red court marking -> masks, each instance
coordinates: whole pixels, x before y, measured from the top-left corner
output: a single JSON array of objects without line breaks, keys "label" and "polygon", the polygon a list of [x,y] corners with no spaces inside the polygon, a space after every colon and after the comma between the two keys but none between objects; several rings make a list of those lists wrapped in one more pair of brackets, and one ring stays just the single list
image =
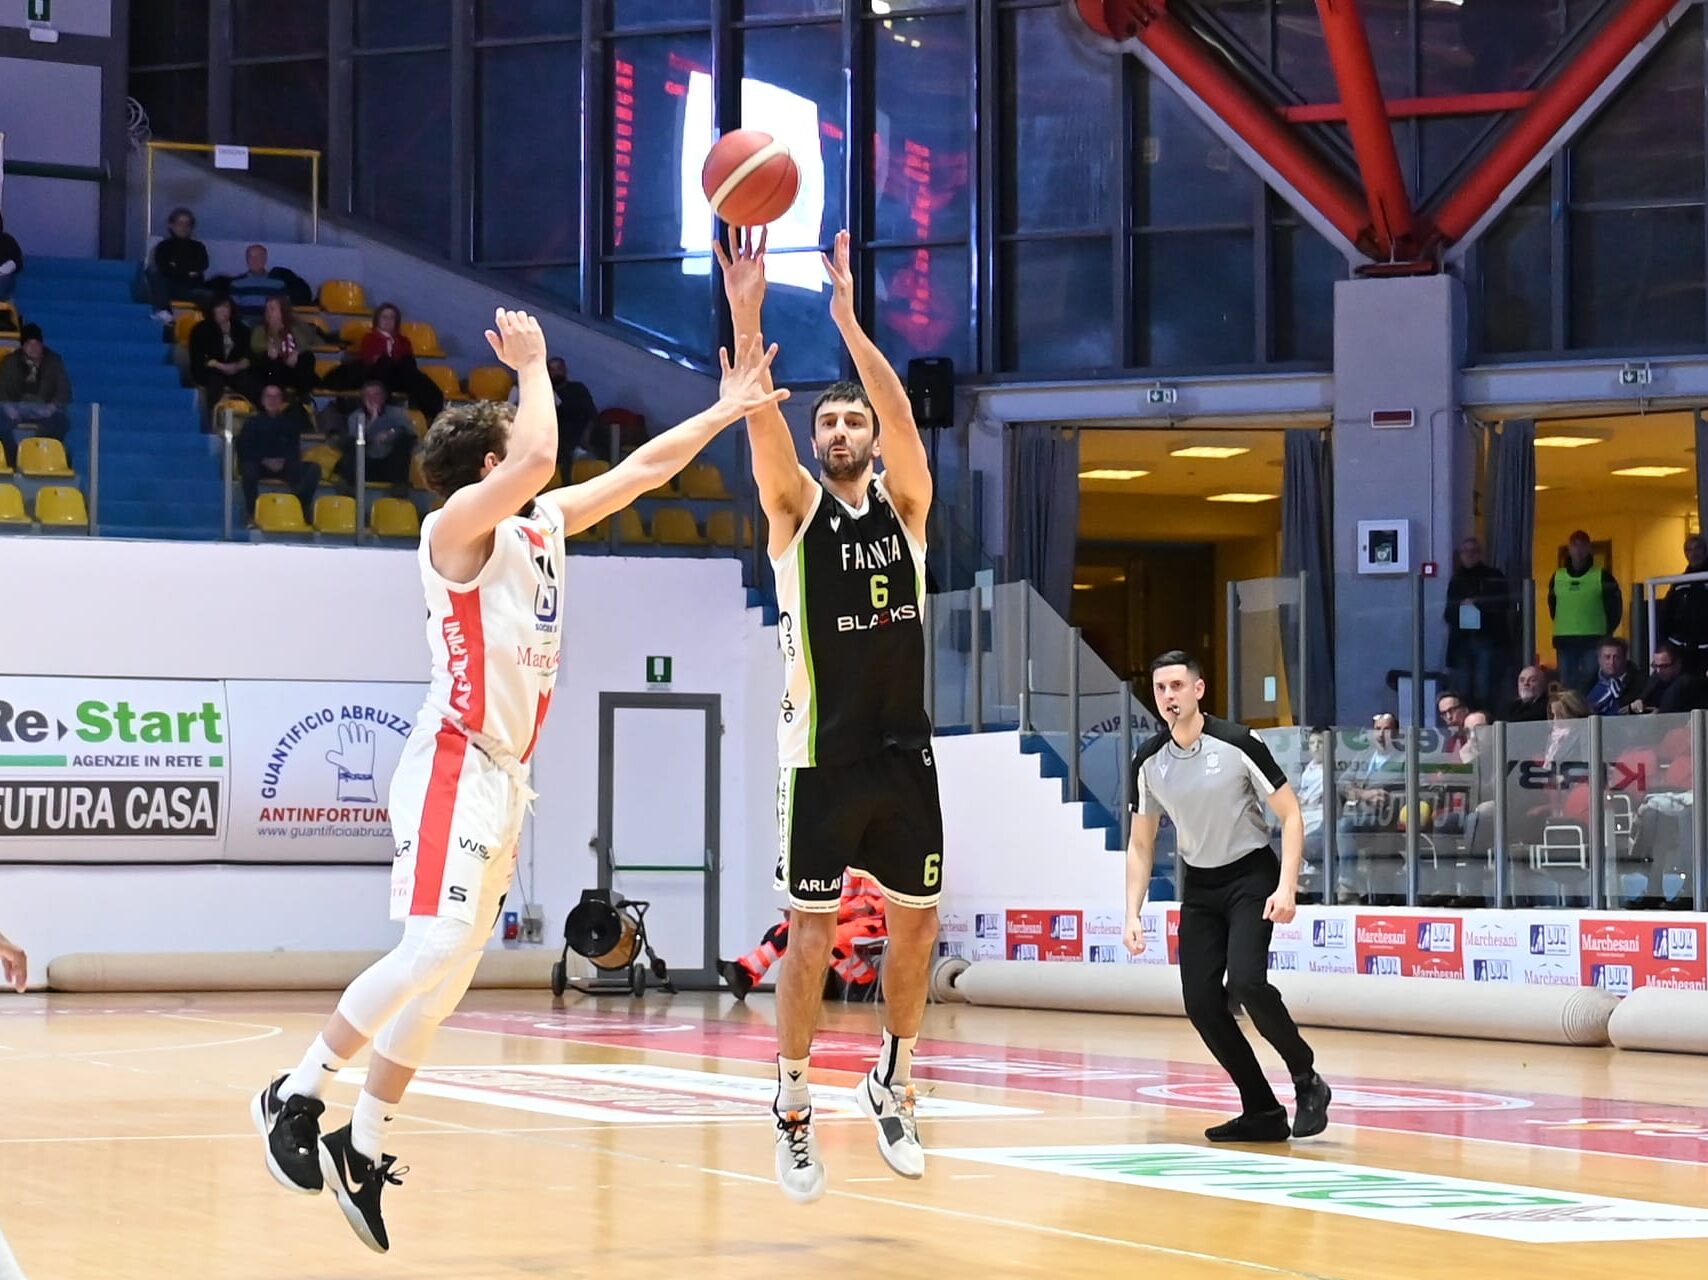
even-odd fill
[{"label": "red court marking", "polygon": [[[1338,1076],[1329,1064],[1335,1122],[1361,1128],[1692,1163],[1708,1161],[1708,1108],[1517,1091],[1458,1090],[1437,1085]],[[921,1040],[914,1061],[920,1079],[1221,1113],[1237,1106],[1237,1095],[1223,1073],[1214,1066],[1126,1056]],[[540,1014],[472,1011],[454,1014],[446,1024],[463,1029],[748,1062],[771,1064],[776,1052],[774,1031],[668,1014],[634,1016],[612,1013]],[[876,1062],[877,1038],[820,1034],[813,1044],[815,1066],[860,1073]],[[1282,1100],[1290,1098],[1290,1083],[1276,1082]]]}]

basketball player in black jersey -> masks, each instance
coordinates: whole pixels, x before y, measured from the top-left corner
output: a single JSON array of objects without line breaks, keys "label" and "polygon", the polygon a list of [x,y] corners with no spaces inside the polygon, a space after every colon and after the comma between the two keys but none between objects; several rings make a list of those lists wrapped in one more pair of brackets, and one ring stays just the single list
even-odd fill
[{"label": "basketball player in black jersey", "polygon": [[[917,1179],[926,1164],[914,1120],[911,1061],[925,1005],[942,877],[942,823],[924,694],[924,554],[933,485],[926,454],[903,384],[856,318],[847,234],[842,232],[825,263],[832,287],[831,312],[861,380],[832,384],[813,406],[812,433],[819,478],[802,467],[783,414],[770,410],[748,417],[755,478],[770,527],[769,551],[778,583],[780,640],[788,675],[779,724],[779,888],[787,891],[791,908],[790,943],[777,988],[779,1090],[776,1102],[776,1171],[784,1194],[801,1203],[820,1197],[826,1181],[812,1126],[807,1063],[834,941],[842,879],[851,869],[871,878],[884,890],[889,939],[883,973],[885,1027],[877,1066],[856,1087],[856,1101],[877,1127],[879,1151],[895,1173]],[[742,245],[732,230],[729,250],[717,246],[736,334],[759,334],[765,288],[763,235]]]}]

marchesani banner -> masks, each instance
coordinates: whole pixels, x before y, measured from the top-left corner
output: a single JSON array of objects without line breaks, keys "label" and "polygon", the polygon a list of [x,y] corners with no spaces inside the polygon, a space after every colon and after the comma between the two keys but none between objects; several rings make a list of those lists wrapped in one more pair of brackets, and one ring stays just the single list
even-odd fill
[{"label": "marchesani banner", "polygon": [[389,862],[393,845],[384,797],[425,686],[418,684],[183,681],[80,677],[0,677],[0,862],[68,863],[235,862]]}]

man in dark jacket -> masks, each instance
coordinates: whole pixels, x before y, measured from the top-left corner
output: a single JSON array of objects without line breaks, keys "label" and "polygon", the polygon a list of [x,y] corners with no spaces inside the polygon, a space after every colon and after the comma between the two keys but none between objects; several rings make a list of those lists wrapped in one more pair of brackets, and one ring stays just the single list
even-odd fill
[{"label": "man in dark jacket", "polygon": [[1626,641],[1615,636],[1603,640],[1598,655],[1597,677],[1583,690],[1593,715],[1607,716],[1624,714],[1641,693],[1643,681],[1640,671],[1632,666],[1629,659],[1629,647]]},{"label": "man in dark jacket", "polygon": [[168,235],[155,246],[151,264],[146,273],[155,319],[166,325],[172,321],[171,304],[173,300],[197,300],[205,289],[209,260],[205,245],[193,237],[195,222],[193,213],[187,208],[180,207],[173,210],[167,221]]},{"label": "man in dark jacket", "polygon": [[1708,707],[1702,682],[1687,670],[1682,652],[1672,643],[1663,643],[1657,647],[1651,662],[1653,676],[1639,699],[1630,705],[1633,713],[1681,714]]},{"label": "man in dark jacket", "polygon": [[[1660,604],[1658,620],[1658,637],[1675,645],[1681,650],[1690,669],[1699,676],[1708,674],[1708,581],[1673,584]],[[1684,547],[1687,563],[1684,572],[1691,574],[1708,573],[1708,537],[1697,533],[1686,540]]]},{"label": "man in dark jacket", "polygon": [[1472,535],[1459,544],[1457,565],[1448,583],[1445,619],[1448,628],[1447,665],[1471,706],[1485,707],[1493,705],[1510,667],[1512,594],[1503,573],[1485,562],[1481,540]]},{"label": "man in dark jacket", "polygon": [[1581,689],[1593,678],[1601,638],[1618,632],[1624,613],[1622,592],[1610,569],[1595,565],[1591,535],[1580,529],[1569,535],[1566,563],[1550,579],[1547,600],[1552,623],[1560,683],[1568,688]]},{"label": "man in dark jacket", "polygon": [[305,461],[302,456],[302,435],[311,428],[305,413],[300,407],[288,404],[284,390],[271,383],[262,390],[261,412],[245,420],[236,440],[236,449],[242,486],[249,518],[253,521],[261,480],[266,479],[282,480],[296,494],[305,514],[311,511],[313,497],[320,479],[319,464]]},{"label": "man in dark jacket", "polygon": [[216,277],[210,286],[214,291],[230,293],[245,321],[252,322],[262,317],[268,298],[280,295],[287,297],[295,307],[309,306],[313,300],[313,291],[301,277],[284,267],[270,267],[266,246],[251,244],[246,251],[246,272],[238,277]]},{"label": "man in dark jacket", "polygon": [[1507,705],[1505,713],[1501,718],[1510,723],[1538,722],[1547,719],[1547,683],[1546,674],[1540,666],[1532,665],[1522,668],[1517,679],[1517,699]]},{"label": "man in dark jacket", "polygon": [[15,292],[18,276],[24,265],[23,255],[18,241],[4,230],[4,218],[0,215],[0,303],[9,303]]},{"label": "man in dark jacket", "polygon": [[64,363],[60,356],[45,347],[40,326],[28,324],[21,329],[21,346],[0,364],[0,449],[10,467],[16,464],[17,430],[27,424],[34,427],[35,434],[63,441],[69,429],[69,418],[65,410],[72,398],[72,386]]}]

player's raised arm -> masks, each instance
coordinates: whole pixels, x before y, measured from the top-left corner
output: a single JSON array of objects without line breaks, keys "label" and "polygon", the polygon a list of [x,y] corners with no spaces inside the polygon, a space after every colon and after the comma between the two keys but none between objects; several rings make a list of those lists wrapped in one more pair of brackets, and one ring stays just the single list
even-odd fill
[{"label": "player's raised arm", "polygon": [[762,350],[757,334],[738,341],[735,361],[732,366],[727,350],[720,350],[721,379],[719,399],[709,408],[657,436],[609,471],[584,483],[548,492],[539,501],[557,505],[567,533],[574,534],[625,508],[637,498],[672,479],[722,430],[745,417],[765,411],[776,412],[775,406],[788,398],[789,390],[771,387],[770,368],[778,347]]},{"label": "player's raised arm", "polygon": [[484,335],[499,359],[518,374],[519,403],[508,433],[504,454],[487,453],[480,480],[452,492],[430,532],[429,550],[436,570],[456,582],[472,578],[486,558],[486,542],[500,521],[519,512],[548,484],[556,464],[557,428],[554,393],[546,369],[546,342],[538,321],[522,311],[497,310],[494,329]]},{"label": "player's raised arm", "polygon": [[[748,416],[747,422],[754,478],[771,531],[773,555],[791,542],[810,504],[815,481],[801,465],[787,422],[774,403]],[[756,234],[730,226],[728,247],[721,243],[713,245],[720,263],[737,343],[751,337],[762,342],[762,308],[766,290],[764,263],[769,230],[761,230]]]},{"label": "player's raised arm", "polygon": [[853,279],[849,257],[849,232],[838,232],[832,253],[823,258],[833,288],[831,312],[881,426],[885,484],[899,513],[922,541],[934,487],[926,451],[903,383],[884,355],[859,324],[855,308]]}]

